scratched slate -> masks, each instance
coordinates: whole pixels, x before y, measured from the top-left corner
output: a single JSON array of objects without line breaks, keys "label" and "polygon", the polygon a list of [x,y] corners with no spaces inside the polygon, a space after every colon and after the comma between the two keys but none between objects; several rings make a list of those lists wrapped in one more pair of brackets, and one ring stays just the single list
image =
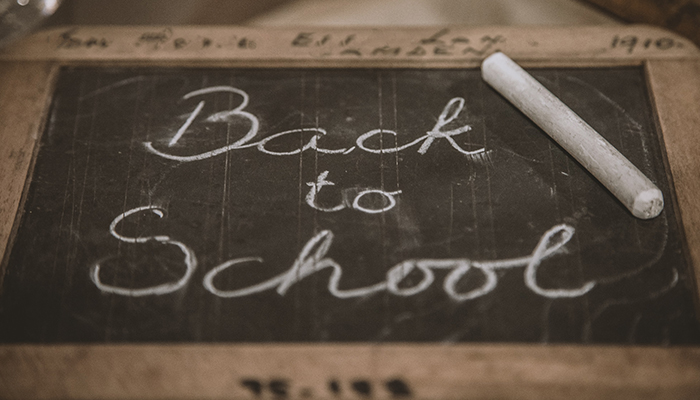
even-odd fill
[{"label": "scratched slate", "polygon": [[[596,181],[534,125],[481,81],[478,70],[114,69],[84,67],[62,70],[14,242],[4,261],[6,271],[0,303],[0,338],[1,342],[341,342],[352,341],[629,343],[670,345],[700,342],[692,279],[641,69],[536,69],[532,73],[642,169],[663,190],[667,205],[661,216],[648,222],[636,219]],[[163,294],[124,295],[180,280],[186,273],[184,247],[197,267],[182,286]],[[163,155],[186,156],[205,154],[238,141],[236,148],[186,163],[147,150],[146,142]],[[211,281],[216,290],[240,295],[226,298],[208,291],[204,284],[206,274],[231,259],[239,263],[221,270]],[[290,270],[298,257],[307,268],[323,264],[328,268],[312,273]],[[357,138],[374,130],[363,144],[366,149],[403,149],[381,154],[356,147]],[[127,292],[101,290],[91,277],[97,264],[101,283]],[[531,255],[540,247],[552,253],[535,263]],[[260,124],[254,137],[241,140],[253,125],[253,115]],[[148,208],[128,215],[114,225],[115,217],[140,207]],[[304,153],[273,155],[261,151],[292,153],[305,146]],[[328,287],[340,273],[335,296]],[[333,155],[316,149],[345,150]],[[262,139],[292,130],[263,143]],[[182,135],[170,146],[179,129]]]}]

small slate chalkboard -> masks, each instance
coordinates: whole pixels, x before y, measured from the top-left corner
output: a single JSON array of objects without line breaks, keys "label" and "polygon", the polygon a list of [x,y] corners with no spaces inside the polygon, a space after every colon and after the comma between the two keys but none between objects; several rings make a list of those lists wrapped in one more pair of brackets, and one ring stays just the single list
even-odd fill
[{"label": "small slate chalkboard", "polygon": [[481,80],[479,70],[343,69],[178,69],[80,67],[62,70],[13,243],[5,258],[6,273],[0,306],[0,341],[5,342],[537,342],[679,344],[700,343],[700,333],[693,301],[694,285],[642,73],[640,68],[538,69],[531,73],[612,143],[661,188],[668,202],[662,215],[646,222],[633,217],[613,196],[547,136]]}]

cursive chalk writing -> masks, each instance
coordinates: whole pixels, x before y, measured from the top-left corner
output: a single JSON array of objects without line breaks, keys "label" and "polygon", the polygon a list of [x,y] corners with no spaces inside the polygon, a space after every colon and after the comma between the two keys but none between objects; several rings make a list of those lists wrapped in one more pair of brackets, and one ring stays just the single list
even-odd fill
[{"label": "cursive chalk writing", "polygon": [[134,289],[118,287],[102,283],[100,276],[101,265],[106,261],[115,257],[111,256],[94,263],[90,270],[90,277],[93,282],[101,291],[120,295],[137,297],[149,295],[160,295],[170,293],[178,290],[185,286],[190,279],[196,268],[197,262],[194,251],[183,243],[172,239],[167,236],[157,236],[129,237],[119,234],[116,229],[121,221],[131,215],[144,211],[151,211],[162,219],[164,216],[164,211],[155,206],[144,206],[135,208],[121,214],[113,220],[110,226],[110,232],[112,236],[121,241],[126,243],[137,244],[153,241],[176,246],[181,250],[184,255],[184,262],[186,266],[186,270],[183,276],[177,281],[173,283],[167,283],[146,288]]},{"label": "cursive chalk writing", "polygon": [[[551,257],[567,244],[574,234],[574,228],[564,223],[551,228],[543,234],[532,253],[526,256],[499,260],[473,260],[466,258],[436,259],[411,259],[400,262],[387,271],[385,281],[368,286],[352,289],[339,289],[343,271],[342,266],[327,255],[333,243],[334,234],[329,230],[320,231],[306,243],[289,270],[263,282],[240,289],[226,290],[217,288],[214,281],[217,276],[232,267],[253,263],[263,264],[263,258],[254,256],[231,259],[215,267],[204,276],[203,287],[214,295],[225,298],[243,297],[274,289],[283,297],[292,286],[310,275],[328,268],[332,270],[327,287],[330,294],[339,299],[362,297],[385,291],[397,296],[407,297],[416,295],[426,290],[435,280],[434,270],[450,270],[443,281],[443,290],[452,299],[458,301],[472,300],[491,293],[498,285],[498,276],[495,271],[524,267],[524,283],[535,294],[549,298],[566,298],[583,296],[595,286],[595,282],[588,282],[578,288],[570,289],[559,288],[549,289],[540,286],[537,279],[537,271],[542,261]],[[186,271],[177,282],[163,284],[147,288],[135,289],[119,287],[102,283],[100,276],[101,265],[106,259],[97,262],[90,269],[90,278],[100,291],[126,296],[162,295],[182,289],[191,278],[197,265],[195,252],[183,243],[164,235],[132,237],[121,235],[116,228],[126,218],[137,213],[149,211],[161,218],[165,215],[163,210],[156,206],[143,206],[126,211],[115,218],[110,225],[111,235],[124,243],[141,244],[153,241],[176,246],[183,252]],[[483,275],[483,284],[465,292],[458,291],[458,285],[471,270]],[[402,282],[414,271],[422,275],[420,282],[409,287],[401,287]]]},{"label": "cursive chalk writing", "polygon": [[[351,204],[353,209],[370,214],[382,213],[390,210],[397,204],[394,196],[399,194],[403,191],[400,190],[388,192],[378,189],[367,189],[359,192],[355,197]],[[311,187],[305,198],[306,203],[311,207],[317,210],[325,212],[335,212],[346,208],[346,204],[342,203],[332,207],[324,207],[317,204],[316,197],[319,193],[322,187],[327,186],[335,186],[333,182],[326,180],[329,171],[323,171],[317,178],[316,182],[307,182],[307,185]],[[362,198],[373,193],[380,196],[387,202],[379,208],[361,205]]]},{"label": "cursive chalk writing", "polygon": [[[294,129],[272,134],[256,142],[251,142],[259,133],[259,119],[253,114],[244,110],[249,102],[249,96],[245,91],[229,86],[216,86],[197,90],[186,94],[182,99],[186,100],[194,97],[221,92],[239,95],[242,99],[239,105],[232,109],[217,112],[208,116],[204,119],[204,123],[229,123],[237,119],[244,119],[250,126],[241,138],[230,144],[213,150],[186,156],[173,154],[165,151],[156,149],[153,142],[144,142],[144,147],[151,153],[166,159],[182,162],[192,162],[206,159],[235,150],[254,148],[265,154],[277,156],[286,156],[298,154],[305,151],[310,150],[326,154],[348,154],[358,148],[369,153],[393,153],[405,150],[416,145],[421,144],[417,152],[424,155],[430,148],[433,142],[438,139],[447,140],[454,149],[463,154],[478,160],[480,155],[485,152],[485,147],[480,147],[474,150],[464,150],[453,138],[472,129],[468,124],[449,130],[444,130],[446,126],[457,119],[464,107],[465,101],[462,97],[451,98],[442,110],[434,127],[424,135],[410,142],[400,146],[389,148],[372,148],[365,143],[373,137],[386,133],[398,137],[398,132],[382,129],[371,130],[359,136],[356,140],[356,145],[348,148],[332,149],[326,149],[319,146],[319,140],[328,134],[326,130],[320,127]],[[311,132],[311,137],[302,147],[285,151],[276,151],[270,150],[268,144],[274,140],[291,135],[298,135]],[[202,111],[206,103],[203,99],[189,115],[186,120],[168,142],[168,148],[178,144]]]},{"label": "cursive chalk writing", "polygon": [[[259,257],[249,257],[233,259],[219,265],[206,274],[204,280],[204,287],[214,295],[227,298],[247,296],[275,288],[278,294],[284,296],[292,285],[317,272],[327,268],[332,269],[327,288],[332,296],[342,299],[365,296],[386,290],[392,294],[405,297],[417,295],[427,289],[435,280],[434,270],[450,270],[443,283],[443,289],[448,296],[457,301],[471,300],[488,294],[496,288],[498,281],[497,270],[525,267],[524,282],[529,289],[540,296],[550,298],[581,297],[595,286],[595,282],[588,282],[576,289],[547,289],[540,286],[537,280],[537,271],[542,261],[557,253],[573,236],[574,228],[562,223],[551,228],[541,237],[533,252],[528,256],[508,259],[487,261],[478,261],[465,258],[449,259],[413,259],[400,262],[386,272],[386,281],[355,289],[339,289],[343,271],[341,264],[326,256],[331,247],[334,235],[330,230],[321,231],[308,241],[289,270],[264,282],[241,289],[229,290],[218,289],[214,284],[214,280],[217,275],[234,266],[253,262],[262,263],[263,259]],[[484,282],[478,287],[465,292],[459,292],[456,285],[472,270],[480,272],[484,278]],[[400,287],[401,282],[414,271],[419,271],[422,275],[421,281],[410,287]]]}]

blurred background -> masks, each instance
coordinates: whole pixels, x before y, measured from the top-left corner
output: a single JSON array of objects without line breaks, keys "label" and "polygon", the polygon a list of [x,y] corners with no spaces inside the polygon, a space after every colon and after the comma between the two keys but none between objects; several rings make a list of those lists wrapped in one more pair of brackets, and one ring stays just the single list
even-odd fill
[{"label": "blurred background", "polygon": [[[627,23],[646,23],[676,31],[700,44],[700,0],[63,0],[61,7],[44,25],[148,25],[176,24],[185,25],[221,24],[267,26],[407,26],[444,25],[603,25]],[[5,0],[21,2],[30,0]]]},{"label": "blurred background", "polygon": [[447,24],[464,25],[561,24],[609,24],[618,22],[614,17],[588,4],[574,0],[295,0],[64,0],[59,12],[51,22],[55,24],[121,24],[240,24],[269,26],[292,25],[392,25],[442,25]]}]

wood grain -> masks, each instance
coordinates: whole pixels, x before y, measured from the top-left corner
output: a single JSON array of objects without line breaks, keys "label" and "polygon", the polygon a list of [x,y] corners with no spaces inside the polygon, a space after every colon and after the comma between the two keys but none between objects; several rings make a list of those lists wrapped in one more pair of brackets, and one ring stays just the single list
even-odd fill
[{"label": "wood grain", "polygon": [[696,105],[700,104],[700,61],[696,60],[673,62],[649,61],[647,65],[648,77],[655,104],[675,187],[675,191],[680,208],[684,229],[695,269],[697,287],[700,287],[700,272],[697,268],[700,263],[700,204],[697,197],[700,192],[700,159],[697,154],[700,147],[700,136],[698,132],[700,125],[700,108]]},{"label": "wood grain", "polygon": [[[673,349],[559,346],[473,345],[440,346],[407,344],[389,345],[174,345],[0,346],[0,393],[6,399],[87,398],[162,398],[175,399],[198,398],[256,398],[241,382],[250,379],[287,381],[288,398],[303,398],[302,389],[310,389],[315,398],[334,398],[327,386],[335,379],[342,390],[340,398],[363,398],[350,389],[352,382],[365,381],[371,384],[374,399],[392,398],[392,393],[385,388],[386,383],[397,379],[406,382],[413,399],[507,398],[512,399],[558,399],[564,397],[582,399],[695,399],[700,389],[700,349],[678,348]],[[264,398],[275,398],[265,391]]]},{"label": "wood grain", "polygon": [[172,62],[212,65],[300,66],[305,67],[324,66],[333,67],[372,66],[424,68],[429,67],[478,67],[482,59],[499,49],[524,66],[545,65],[638,65],[645,59],[672,59],[697,57],[698,51],[691,41],[666,31],[645,26],[583,27],[567,28],[505,27],[481,27],[475,28],[453,27],[386,29],[350,28],[277,28],[259,29],[239,27],[127,27],[100,26],[94,27],[62,27],[39,32],[0,53],[0,60],[54,60],[66,62],[145,62],[152,64]]},{"label": "wood grain", "polygon": [[[52,76],[55,68],[51,63],[41,62],[17,62],[13,63],[0,63],[0,135],[0,194],[0,254],[4,254],[20,203],[35,147],[38,140],[50,98]],[[4,273],[0,263],[0,288]]]}]

